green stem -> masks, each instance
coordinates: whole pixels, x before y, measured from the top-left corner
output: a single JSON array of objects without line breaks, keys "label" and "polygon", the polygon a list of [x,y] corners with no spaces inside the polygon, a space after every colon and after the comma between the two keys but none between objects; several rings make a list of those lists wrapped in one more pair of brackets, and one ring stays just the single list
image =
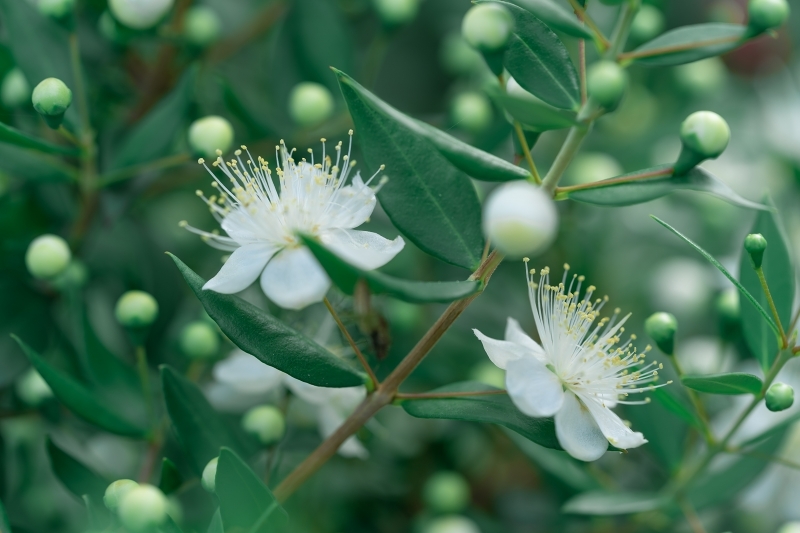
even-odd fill
[{"label": "green stem", "polygon": [[515,120],[514,123],[514,129],[530,170],[532,179],[537,184],[541,184],[542,180],[539,174],[531,153],[531,150],[528,144],[523,130],[520,123]]},{"label": "green stem", "polygon": [[772,314],[779,331],[779,340],[781,343],[781,348],[788,348],[788,342],[787,337],[782,325],[781,320],[776,307],[768,285],[767,281],[763,272],[763,268],[760,266],[755,270],[761,284],[761,286],[769,305]]},{"label": "green stem", "polygon": [[146,408],[149,421],[154,422],[154,408],[152,398],[149,376],[149,372],[147,360],[146,351],[143,345],[138,345],[136,348],[136,364],[143,395],[145,400]]},{"label": "green stem", "polygon": [[611,60],[616,60],[617,56],[621,53],[627,41],[631,25],[636,14],[640,6],[640,0],[629,0],[623,5],[621,13],[611,39],[611,45],[605,53],[605,58]]},{"label": "green stem", "polygon": [[[560,179],[567,168],[577,153],[584,139],[590,130],[590,124],[582,124],[571,128],[564,143],[561,148],[548,172],[542,182],[542,188],[551,195],[554,194]],[[585,110],[589,104],[583,108]]]}]

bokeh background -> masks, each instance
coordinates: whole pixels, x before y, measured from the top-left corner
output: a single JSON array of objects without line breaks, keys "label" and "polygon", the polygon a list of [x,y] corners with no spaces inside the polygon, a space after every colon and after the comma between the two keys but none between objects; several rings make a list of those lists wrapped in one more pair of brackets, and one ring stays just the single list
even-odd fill
[{"label": "bokeh background", "polygon": [[[218,114],[233,123],[236,142],[270,159],[280,138],[302,151],[323,137],[337,143],[352,125],[329,65],[347,72],[395,107],[512,161],[514,156],[510,124],[484,91],[488,70],[459,37],[460,21],[471,4],[468,0],[383,0],[180,0],[157,28],[138,32],[115,22],[103,0],[77,0],[77,26],[99,148],[100,175],[110,178],[87,216],[69,178],[55,160],[0,143],[0,494],[15,532],[74,532],[88,529],[84,505],[54,476],[45,446],[47,436],[109,480],[137,475],[145,444],[97,431],[76,419],[45,393],[30,396],[28,361],[8,334],[15,333],[64,369],[77,369],[71,318],[85,306],[96,334],[117,357],[131,362],[133,347],[112,314],[115,301],[125,290],[140,289],[154,294],[161,311],[146,345],[151,365],[166,363],[182,371],[194,365],[181,349],[180,334],[189,322],[208,319],[164,251],[173,252],[206,279],[218,270],[222,255],[177,225],[182,220],[209,231],[217,226],[194,190],[209,190],[209,176],[191,160],[186,129],[195,118]],[[614,454],[575,473],[564,455],[530,444],[490,425],[412,419],[397,407],[387,408],[359,434],[370,458],[334,457],[286,505],[300,532],[426,532],[439,512],[424,489],[429,478],[443,471],[458,473],[469,484],[469,498],[450,511],[470,521],[454,522],[440,533],[688,531],[676,517],[653,512],[630,519],[573,517],[559,512],[564,501],[587,486],[657,489],[676,464],[685,445],[685,428],[660,406],[653,404],[630,410],[627,417],[654,442],[623,456]],[[780,210],[797,261],[800,256],[800,67],[793,52],[800,37],[800,8],[776,37],[764,37],[718,59],[670,68],[630,68],[632,84],[618,112],[600,119],[567,174],[568,183],[592,181],[674,160],[680,147],[677,132],[682,118],[697,110],[709,109],[724,116],[733,130],[730,148],[717,160],[703,165],[743,196],[757,201],[769,193]],[[655,213],[698,242],[734,271],[755,213],[707,196],[685,193],[637,206],[612,209],[561,202],[561,226],[556,244],[530,266],[560,268],[565,261],[611,298],[611,304],[633,313],[628,329],[646,344],[641,325],[650,312],[674,312],[680,322],[678,353],[687,368],[702,373],[748,367],[752,358],[741,337],[724,277],[647,216]],[[471,328],[499,338],[508,315],[517,318],[528,331],[533,331],[522,264],[510,261],[500,266],[487,292],[472,305],[408,381],[404,390],[422,391],[463,379],[498,380]],[[213,367],[234,349],[221,334],[214,359],[193,366],[193,375],[234,424],[248,407],[266,401],[288,406],[289,432],[271,458],[273,485],[320,442],[313,415],[303,402],[271,392],[244,392],[215,378]],[[701,511],[722,531],[766,533],[800,516],[796,498],[800,473],[786,466],[760,466],[752,483],[723,506]],[[331,295],[381,375],[387,374],[443,310],[438,305],[418,306],[376,297],[381,336],[377,345],[357,319],[349,299]],[[0,0],[0,79],[26,71],[24,63],[48,54],[59,29],[40,15],[30,0]],[[45,232],[70,238],[75,258],[68,274],[54,286],[31,279],[23,259],[30,240]],[[663,30],[700,21],[744,21],[744,1],[667,0],[646,2],[663,15]],[[323,84],[335,95],[335,111],[322,124],[301,127],[289,111],[290,92],[305,80]],[[300,313],[278,310],[253,286],[243,297],[342,351],[344,346],[321,305]],[[427,256],[409,244],[384,271],[419,280],[464,279],[468,273]],[[216,504],[196,482],[172,498],[184,531],[205,531]],[[53,137],[25,97],[19,100],[4,80],[0,121],[43,137]],[[179,111],[158,138],[146,138],[131,148],[128,135],[168,98],[180,99]],[[187,37],[186,16],[196,6],[209,7],[219,22],[219,34],[199,44]],[[114,174],[126,157],[130,162],[186,154],[185,162],[158,171],[141,168],[131,175]],[[566,131],[545,132],[533,151],[538,166],[547,169]],[[592,2],[589,12],[609,32],[618,8]],[[192,475],[177,442],[170,438],[164,451],[190,479]],[[391,238],[398,233],[378,208],[369,226]],[[789,438],[781,454],[800,461],[800,435]],[[395,19],[386,5],[395,3],[415,5],[407,19]],[[30,3],[21,21],[8,7],[14,3]],[[724,418],[726,401],[711,405]],[[256,468],[265,468],[267,454],[256,458]],[[482,196],[491,185],[475,182]],[[577,53],[574,38],[564,40]]]}]

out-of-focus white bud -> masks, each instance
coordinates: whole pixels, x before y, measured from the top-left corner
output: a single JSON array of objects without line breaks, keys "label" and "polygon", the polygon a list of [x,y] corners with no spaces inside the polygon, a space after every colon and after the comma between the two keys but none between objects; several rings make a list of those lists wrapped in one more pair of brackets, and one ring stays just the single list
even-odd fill
[{"label": "out-of-focus white bud", "polygon": [[189,145],[195,153],[202,155],[211,159],[217,159],[216,151],[219,150],[224,153],[230,149],[234,139],[234,131],[230,122],[221,116],[211,115],[195,120],[190,126],[188,132],[188,137]]},{"label": "out-of-focus white bud", "polygon": [[161,21],[174,4],[174,0],[109,0],[109,9],[116,20],[128,27],[133,29],[142,30],[148,29],[153,27]]},{"label": "out-of-focus white bud", "polygon": [[528,255],[537,255],[546,249],[555,237],[558,226],[558,215],[553,200],[542,190],[529,182],[516,181],[499,186],[490,194],[484,206],[483,221],[484,234],[499,251],[511,258],[518,258]]},{"label": "out-of-focus white bud", "polygon": [[71,253],[68,245],[64,239],[58,236],[50,234],[46,234],[38,237],[31,242],[26,252],[25,259],[26,267],[33,277],[41,279],[50,279],[62,273],[67,267],[71,260]]}]

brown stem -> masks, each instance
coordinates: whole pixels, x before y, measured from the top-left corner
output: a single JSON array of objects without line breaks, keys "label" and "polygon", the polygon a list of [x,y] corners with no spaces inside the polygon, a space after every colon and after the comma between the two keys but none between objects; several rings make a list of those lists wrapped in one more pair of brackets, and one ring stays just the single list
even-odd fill
[{"label": "brown stem", "polygon": [[569,0],[570,3],[577,17],[590,28],[595,35],[603,50],[609,48],[611,44],[590,16],[586,12],[577,0]]},{"label": "brown stem", "polygon": [[462,391],[434,393],[395,393],[395,399],[402,400],[414,400],[437,399],[441,399],[463,397],[483,396],[492,395],[500,395],[507,394],[507,390],[498,390],[474,391]]},{"label": "brown stem", "polygon": [[514,123],[514,129],[523,152],[523,156],[528,164],[533,179],[536,184],[541,184],[542,181],[532,157],[531,150],[526,139],[520,123],[515,120]]},{"label": "brown stem", "polygon": [[621,53],[616,58],[620,61],[638,59],[690,50],[718,44],[724,44],[738,41],[741,37],[726,37],[678,45],[669,46],[647,50],[639,52],[634,51],[626,53]]},{"label": "brown stem", "polygon": [[781,342],[781,348],[788,348],[788,339],[783,327],[766,279],[762,267],[758,267],[756,272],[772,313],[773,317],[778,328]]},{"label": "brown stem", "polygon": [[666,168],[622,177],[612,178],[594,182],[557,188],[556,191],[557,194],[566,193],[578,190],[590,189],[609,185],[637,181],[649,178],[668,176],[672,174],[674,170],[672,166]]},{"label": "brown stem", "polygon": [[378,385],[379,381],[365,357],[357,345],[344,324],[341,320],[327,297],[324,297],[323,301],[326,307],[334,319],[341,332],[345,337],[356,355],[365,371],[366,371],[374,386]]}]

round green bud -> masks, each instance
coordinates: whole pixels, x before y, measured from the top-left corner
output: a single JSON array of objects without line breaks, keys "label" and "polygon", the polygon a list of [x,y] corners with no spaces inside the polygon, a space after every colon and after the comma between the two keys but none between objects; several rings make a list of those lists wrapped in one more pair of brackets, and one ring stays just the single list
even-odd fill
[{"label": "round green bud", "polygon": [[292,119],[296,124],[305,127],[316,126],[330,117],[334,110],[334,100],[329,90],[321,84],[310,82],[303,82],[296,85],[292,90],[289,99],[289,112]]},{"label": "round green bud", "polygon": [[139,486],[138,482],[128,479],[121,479],[111,483],[107,488],[103,497],[104,504],[108,509],[112,510],[117,508],[124,497],[126,495],[134,488]]},{"label": "round green bud", "polygon": [[64,272],[71,260],[71,253],[68,245],[64,239],[58,236],[50,234],[46,234],[38,237],[32,241],[27,250],[25,256],[25,262],[28,270],[33,277],[40,279],[50,279]]},{"label": "round green bud", "polygon": [[787,0],[751,0],[748,4],[748,22],[749,26],[762,31],[780,26],[789,18],[790,9]]},{"label": "round green bud", "polygon": [[37,112],[45,117],[62,117],[71,104],[72,100],[72,92],[62,81],[56,78],[48,78],[41,81],[33,90],[31,99],[34,107]]},{"label": "round green bud", "polygon": [[201,320],[192,322],[184,327],[181,333],[179,342],[181,349],[185,355],[193,359],[206,359],[214,357],[219,352],[220,342],[219,336],[214,326],[205,321]]},{"label": "round green bud", "polygon": [[451,515],[433,519],[423,528],[423,533],[481,533],[480,529],[474,521],[464,516]]},{"label": "round green bud", "polygon": [[284,416],[280,410],[273,406],[269,405],[261,405],[248,410],[244,415],[242,421],[242,426],[246,432],[254,434],[262,444],[269,445],[277,442],[283,437],[286,427]]},{"label": "round green bud", "polygon": [[201,483],[204,489],[212,493],[215,491],[215,481],[218,463],[218,458],[216,457],[211,459],[205,467],[202,473]]},{"label": "round green bud", "polygon": [[22,71],[18,68],[12,68],[5,76],[0,87],[0,99],[5,107],[13,108],[21,106],[30,101],[31,95],[31,87]]},{"label": "round green bud", "polygon": [[213,9],[205,6],[192,6],[186,13],[183,25],[183,31],[186,41],[195,46],[200,47],[205,47],[217,40],[221,32],[222,25],[218,15]]},{"label": "round green bud", "polygon": [[462,36],[472,47],[484,52],[497,52],[505,48],[513,31],[514,24],[512,16],[506,8],[501,5],[492,3],[485,3],[471,7],[464,17],[462,23]]},{"label": "round green bud", "polygon": [[428,509],[437,513],[453,513],[462,511],[469,504],[470,496],[470,489],[469,485],[463,476],[455,472],[439,472],[427,480],[423,489],[423,499]]},{"label": "round green bud", "polygon": [[525,181],[515,181],[500,186],[491,192],[484,205],[483,220],[483,230],[485,235],[498,250],[510,258],[518,258],[528,255],[536,255],[544,251],[554,239],[558,228],[558,214],[553,200],[537,186]]},{"label": "round green bud", "polygon": [[133,29],[142,30],[148,29],[153,27],[161,21],[174,4],[174,0],[109,0],[108,6],[110,11],[116,20],[128,27]]},{"label": "round green bud", "polygon": [[400,26],[409,23],[416,17],[419,7],[420,0],[373,0],[374,8],[381,20],[386,26],[393,27]]},{"label": "round green bud", "polygon": [[661,351],[668,355],[674,355],[674,340],[678,326],[676,318],[671,313],[661,312],[657,312],[650,316],[645,322],[645,331],[653,340]]},{"label": "round green bud", "polygon": [[234,131],[230,122],[221,116],[211,115],[195,120],[190,126],[188,132],[188,139],[191,149],[196,153],[212,159],[216,159],[217,149],[224,153],[228,151],[233,143],[234,137]]},{"label": "round green bud", "polygon": [[735,323],[739,321],[740,317],[740,303],[738,290],[732,287],[719,294],[716,303],[716,308],[722,320],[728,323]]},{"label": "round green bud", "polygon": [[767,247],[767,240],[760,234],[748,234],[744,241],[744,248],[750,256],[753,266],[757,269],[761,267],[764,253]]},{"label": "round green bud", "polygon": [[143,291],[133,290],[125,293],[118,299],[115,309],[115,315],[117,320],[123,327],[130,328],[141,328],[151,325],[156,319],[158,315],[158,304],[154,298],[148,293]]},{"label": "round green bud", "polygon": [[41,15],[57,19],[63,19],[73,11],[75,4],[75,0],[39,0],[37,6]]},{"label": "round green bud", "polygon": [[119,500],[118,513],[120,521],[124,527],[134,532],[143,532],[162,524],[167,519],[167,499],[161,490],[154,486],[147,484],[140,484],[126,492]]},{"label": "round green bud", "polygon": [[704,158],[716,158],[724,151],[728,144],[731,134],[727,122],[718,114],[708,111],[701,111],[690,114],[683,122],[680,131],[680,138],[684,145],[699,155]]},{"label": "round green bud", "polygon": [[614,62],[604,60],[596,63],[591,66],[587,73],[587,86],[588,94],[593,98],[602,106],[606,108],[613,108],[617,106],[621,100],[626,88],[628,81],[628,76],[624,69]]},{"label": "round green bud", "polygon": [[665,20],[661,11],[653,5],[643,5],[633,19],[630,30],[630,35],[633,40],[639,42],[644,42],[652,39],[662,33],[665,27]]},{"label": "round green bud", "polygon": [[451,108],[451,117],[454,124],[472,133],[477,133],[484,130],[490,125],[493,118],[493,112],[491,104],[488,98],[482,94],[477,92],[466,92],[458,95],[453,101]]},{"label": "round green bud", "polygon": [[482,66],[483,60],[479,52],[472,48],[458,32],[449,33],[444,39],[440,51],[440,58],[442,65],[447,72],[454,75],[465,75],[476,71]]},{"label": "round green bud", "polygon": [[794,399],[794,392],[792,387],[784,383],[776,382],[769,387],[766,393],[765,400],[766,406],[770,411],[777,412],[785,410],[792,406]]},{"label": "round green bud", "polygon": [[34,368],[31,368],[16,380],[15,389],[18,396],[25,404],[35,407],[53,396],[52,390],[47,383],[42,377]]},{"label": "round green bud", "polygon": [[470,379],[476,381],[487,384],[500,389],[505,388],[505,371],[487,360],[476,365],[470,372]]}]

